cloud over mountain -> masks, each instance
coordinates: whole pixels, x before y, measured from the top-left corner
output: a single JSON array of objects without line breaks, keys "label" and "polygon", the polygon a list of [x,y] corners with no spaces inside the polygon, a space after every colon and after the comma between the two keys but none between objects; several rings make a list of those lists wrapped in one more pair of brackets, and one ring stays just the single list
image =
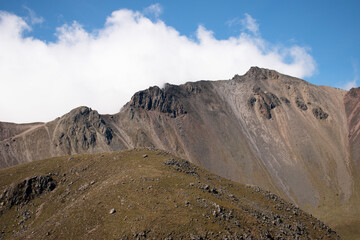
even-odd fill
[{"label": "cloud over mountain", "polygon": [[[231,78],[235,74],[243,74],[253,65],[274,69],[287,74],[299,77],[311,76],[316,67],[315,61],[309,53],[307,48],[295,45],[287,48],[274,45],[261,38],[255,19],[246,14],[244,22],[253,23],[249,33],[243,32],[239,35],[220,40],[215,38],[213,32],[200,25],[197,30],[195,39],[185,36],[158,18],[162,10],[161,6],[157,5],[147,9],[155,14],[156,20],[151,20],[145,13],[123,9],[111,13],[102,28],[88,32],[76,21],[67,25],[59,26],[56,30],[57,42],[48,42],[32,37],[25,37],[24,33],[31,31],[31,20],[28,24],[25,19],[7,12],[0,12],[0,81],[2,90],[0,96],[0,121],[9,121],[22,122],[39,120],[48,121],[79,105],[86,105],[97,109],[102,113],[113,113],[118,111],[135,92],[151,85],[162,85],[166,82],[177,84],[202,79],[218,80]],[[250,33],[254,30],[256,34]]]}]

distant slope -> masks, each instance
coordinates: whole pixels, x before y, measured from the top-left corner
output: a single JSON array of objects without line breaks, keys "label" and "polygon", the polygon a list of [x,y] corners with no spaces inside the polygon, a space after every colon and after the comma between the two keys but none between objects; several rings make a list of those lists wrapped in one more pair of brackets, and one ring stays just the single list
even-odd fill
[{"label": "distant slope", "polygon": [[77,155],[70,157],[58,157],[0,170],[0,234],[0,239],[158,239],[273,239],[341,239],[335,232],[318,220],[291,204],[287,203],[275,195],[255,187],[248,187],[222,178],[162,151],[135,150],[119,152],[85,155]]},{"label": "distant slope", "polygon": [[[36,125],[27,131],[24,131],[0,142],[0,167],[6,167],[21,163],[57,156],[80,153],[90,153],[115,150],[119,150],[127,148],[118,137],[113,139],[113,130],[104,122],[104,117],[86,107],[80,107],[51,122]],[[18,128],[17,124],[12,128]]]},{"label": "distant slope", "polygon": [[19,134],[23,132],[28,131],[42,124],[43,123],[35,123],[23,124],[19,124],[4,122],[0,122],[0,141],[10,138]]},{"label": "distant slope", "polygon": [[167,84],[163,90],[156,86],[137,92],[118,114],[110,115],[101,115],[97,112],[86,107],[79,107],[57,119],[0,141],[0,167],[6,167],[49,157],[80,153],[92,153],[128,149],[135,147],[149,147],[166,150],[223,177],[242,183],[257,185],[269,190],[309,211],[342,233],[356,234],[360,237],[360,185],[359,151],[360,147],[359,88],[348,92],[330,87],[313,85],[303,80],[282,74],[272,70],[253,67],[243,76],[236,75],[233,79],[221,81],[208,81],[190,82],[179,86]]}]

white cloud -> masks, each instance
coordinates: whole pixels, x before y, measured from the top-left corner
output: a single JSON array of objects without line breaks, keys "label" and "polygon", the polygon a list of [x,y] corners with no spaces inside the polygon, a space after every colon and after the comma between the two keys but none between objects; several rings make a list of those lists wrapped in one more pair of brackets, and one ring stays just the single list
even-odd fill
[{"label": "white cloud", "polygon": [[21,18],[9,13],[2,11],[0,11],[0,31],[1,35],[0,36],[1,40],[7,40],[16,39],[20,38],[23,32],[26,31],[30,31],[31,27],[27,25],[25,21]]},{"label": "white cloud", "polygon": [[260,32],[259,31],[259,26],[256,21],[250,14],[246,13],[244,15],[245,17],[241,19],[238,17],[236,17],[227,21],[225,24],[229,27],[231,28],[236,26],[241,25],[243,31],[245,30],[252,34],[256,36],[258,36]]},{"label": "white cloud", "polygon": [[352,80],[354,81],[347,82],[343,87],[344,90],[351,90],[349,89],[354,88],[358,85],[357,84],[356,80]]},{"label": "white cloud", "polygon": [[345,90],[351,90],[349,89],[357,87],[358,77],[358,71],[357,62],[355,61],[354,60],[352,64],[353,68],[354,76],[353,80],[348,82],[344,84],[342,88]]},{"label": "white cloud", "polygon": [[151,5],[145,8],[143,12],[146,15],[154,15],[157,19],[160,16],[163,10],[162,11],[162,6],[158,3]]},{"label": "white cloud", "polygon": [[243,27],[255,35],[258,35],[259,33],[259,25],[257,24],[255,19],[250,15],[246,13],[245,14],[245,18],[241,20],[241,23]]},{"label": "white cloud", "polygon": [[153,85],[162,85],[166,82],[176,84],[203,79],[215,80],[231,78],[235,74],[243,74],[252,66],[271,68],[287,74],[299,77],[310,76],[315,68],[315,62],[306,48],[295,46],[288,48],[280,48],[272,45],[262,38],[244,33],[224,40],[217,40],[211,31],[202,26],[198,27],[195,40],[182,35],[175,29],[158,19],[155,23],[141,13],[123,9],[113,12],[106,20],[104,27],[89,33],[77,22],[57,28],[57,41],[48,43],[32,37],[24,37],[22,32],[31,30],[22,18],[5,12],[0,12],[0,121],[26,122],[31,121],[49,121],[80,105],[85,105],[97,110],[101,113],[115,113],[128,101],[135,92]]}]

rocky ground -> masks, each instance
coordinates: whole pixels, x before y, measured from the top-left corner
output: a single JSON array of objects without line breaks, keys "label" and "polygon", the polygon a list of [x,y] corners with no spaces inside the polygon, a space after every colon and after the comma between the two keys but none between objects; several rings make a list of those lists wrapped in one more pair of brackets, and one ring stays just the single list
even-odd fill
[{"label": "rocky ground", "polygon": [[285,201],[276,195],[255,186],[247,186],[227,180],[202,169],[188,162],[162,151],[143,149],[129,151],[61,157],[38,161],[1,170],[0,175],[0,239],[172,239],[341,239],[336,233],[322,222],[292,204]]}]

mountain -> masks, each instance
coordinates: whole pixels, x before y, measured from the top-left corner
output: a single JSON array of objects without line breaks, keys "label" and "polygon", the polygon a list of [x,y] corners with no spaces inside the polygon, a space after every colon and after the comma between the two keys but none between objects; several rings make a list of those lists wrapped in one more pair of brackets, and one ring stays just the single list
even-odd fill
[{"label": "mountain", "polygon": [[0,167],[7,167],[17,164],[57,156],[84,153],[106,152],[141,147],[147,147],[166,150],[214,173],[237,182],[256,185],[268,190],[310,212],[327,223],[345,237],[360,236],[360,197],[359,180],[360,142],[359,132],[360,120],[359,88],[346,91],[326,86],[317,86],[300,79],[285,75],[272,70],[252,67],[244,76],[235,75],[231,80],[189,82],[179,86],[167,84],[163,89],[156,86],[136,93],[118,114],[110,115],[102,115],[88,107],[80,107],[51,122],[28,125],[16,125],[8,123],[2,123],[0,132],[7,132],[0,143]]},{"label": "mountain", "polygon": [[0,170],[0,239],[156,239],[306,239],[341,239],[334,231],[317,219],[275,195],[256,187],[241,184],[224,179],[163,151],[155,150],[138,149],[119,152],[77,155],[70,157],[60,157],[32,162]]}]

